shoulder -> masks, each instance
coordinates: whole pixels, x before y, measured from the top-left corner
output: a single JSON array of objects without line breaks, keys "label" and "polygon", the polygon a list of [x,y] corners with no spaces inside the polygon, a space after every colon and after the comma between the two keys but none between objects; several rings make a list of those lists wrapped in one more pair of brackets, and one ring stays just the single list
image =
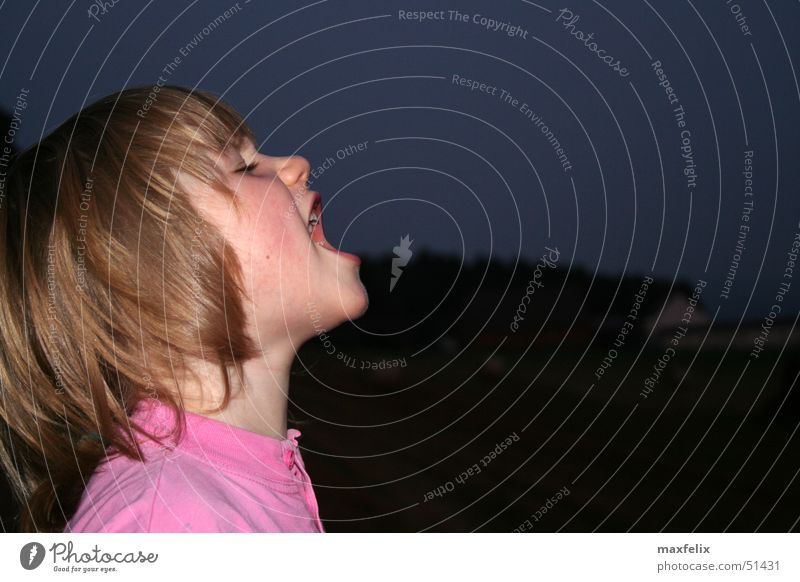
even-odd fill
[{"label": "shoulder", "polygon": [[76,532],[108,532],[131,533],[154,532],[170,533],[191,532],[251,532],[280,531],[281,527],[264,508],[264,499],[255,504],[251,495],[245,495],[217,470],[195,458],[177,451],[151,447],[144,462],[123,457],[115,457],[98,469],[89,481],[78,508],[70,522],[67,531]]},{"label": "shoulder", "polygon": [[146,532],[149,512],[166,460],[165,451],[148,447],[144,448],[145,460],[136,460],[120,455],[114,456],[99,465],[87,483],[79,504],[65,531],[80,532]]}]

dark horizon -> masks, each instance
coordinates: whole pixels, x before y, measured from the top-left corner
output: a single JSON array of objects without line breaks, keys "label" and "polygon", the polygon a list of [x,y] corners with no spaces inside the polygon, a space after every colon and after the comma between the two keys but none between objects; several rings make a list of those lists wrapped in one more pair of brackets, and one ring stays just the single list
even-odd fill
[{"label": "dark horizon", "polygon": [[[267,152],[304,154],[319,171],[313,181],[326,203],[330,242],[356,253],[390,252],[401,236],[410,232],[417,248],[457,256],[536,257],[546,243],[559,244],[578,266],[603,274],[651,272],[657,276],[709,281],[708,301],[720,320],[759,319],[768,313],[800,216],[800,201],[789,194],[800,178],[798,136],[800,92],[785,49],[795,50],[794,38],[771,34],[776,22],[796,20],[795,8],[777,6],[740,17],[719,6],[578,3],[571,8],[572,17],[546,5],[509,2],[488,7],[476,2],[460,3],[458,11],[440,1],[429,6],[444,17],[420,22],[399,14],[409,7],[392,2],[333,4],[326,2],[291,8],[231,2],[208,5],[160,5],[143,11],[120,3],[101,13],[38,11],[29,19],[26,5],[3,6],[8,59],[1,70],[0,106],[11,111],[21,90],[30,90],[15,145],[27,147],[90,101],[127,86],[173,83],[215,91],[243,113]],[[754,205],[744,224],[743,172],[746,151],[753,151]],[[585,34],[626,66],[626,76],[597,60],[579,33]],[[800,293],[787,296],[786,310],[800,311]],[[76,52],[67,69],[60,56]],[[738,239],[742,225],[751,227],[744,241]],[[681,144],[683,130],[691,131],[688,144]],[[728,278],[731,293],[722,296]]]}]

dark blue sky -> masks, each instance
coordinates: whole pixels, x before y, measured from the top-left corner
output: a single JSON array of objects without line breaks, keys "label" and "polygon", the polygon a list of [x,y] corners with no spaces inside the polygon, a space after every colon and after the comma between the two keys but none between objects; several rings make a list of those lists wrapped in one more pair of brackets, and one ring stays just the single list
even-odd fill
[{"label": "dark blue sky", "polygon": [[[789,248],[800,228],[799,90],[795,68],[800,59],[796,30],[800,21],[800,5],[794,2],[571,2],[366,2],[120,2],[104,11],[91,2],[0,3],[1,53],[0,105],[11,112],[21,91],[28,90],[14,143],[21,147],[31,144],[85,104],[125,86],[155,84],[160,74],[170,83],[195,86],[218,93],[246,116],[268,154],[301,153],[319,168],[330,159],[313,183],[326,200],[326,232],[333,243],[362,254],[387,254],[407,232],[416,249],[513,260],[520,255],[535,261],[547,245],[559,247],[563,263],[602,273],[654,273],[662,277],[708,281],[704,302],[723,319],[764,318],[782,281]],[[800,305],[800,270],[782,311],[793,316]],[[745,196],[745,154],[752,150],[752,196]],[[420,10],[434,11],[433,18],[420,23],[408,14]],[[732,279],[729,299],[720,298],[726,278]],[[678,124],[675,108],[683,107],[685,127]],[[730,275],[739,242],[741,260]],[[476,81],[474,91],[458,80]],[[674,93],[670,104],[665,79]]]}]

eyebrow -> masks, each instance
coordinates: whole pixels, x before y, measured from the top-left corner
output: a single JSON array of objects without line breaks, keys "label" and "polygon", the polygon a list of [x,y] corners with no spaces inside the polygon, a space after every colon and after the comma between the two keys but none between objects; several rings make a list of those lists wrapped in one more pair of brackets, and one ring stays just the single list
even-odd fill
[{"label": "eyebrow", "polygon": [[226,146],[224,151],[219,155],[218,159],[225,160],[224,164],[233,164],[238,167],[240,165],[239,160],[240,159],[247,163],[248,163],[243,154],[243,150],[247,150],[252,149],[257,155],[259,152],[252,140],[251,140],[244,137],[235,142],[232,141]]},{"label": "eyebrow", "polygon": [[242,151],[243,150],[247,151],[251,150],[258,155],[259,151],[256,145],[251,139],[247,138],[243,138],[239,143],[238,147],[236,149],[240,156]]}]

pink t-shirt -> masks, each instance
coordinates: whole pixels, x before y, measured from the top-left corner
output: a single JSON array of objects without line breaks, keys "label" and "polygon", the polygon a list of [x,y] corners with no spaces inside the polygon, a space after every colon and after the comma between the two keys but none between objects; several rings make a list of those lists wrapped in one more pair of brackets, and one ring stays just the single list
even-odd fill
[{"label": "pink t-shirt", "polygon": [[[145,463],[118,455],[102,463],[89,480],[76,512],[65,528],[65,532],[323,532],[316,499],[297,444],[298,430],[288,429],[286,439],[280,440],[262,435],[186,411],[186,427],[180,444],[168,439],[163,447],[149,439],[140,436]],[[133,415],[146,429],[159,435],[166,434],[177,420],[167,405],[150,400],[141,402]]]}]

